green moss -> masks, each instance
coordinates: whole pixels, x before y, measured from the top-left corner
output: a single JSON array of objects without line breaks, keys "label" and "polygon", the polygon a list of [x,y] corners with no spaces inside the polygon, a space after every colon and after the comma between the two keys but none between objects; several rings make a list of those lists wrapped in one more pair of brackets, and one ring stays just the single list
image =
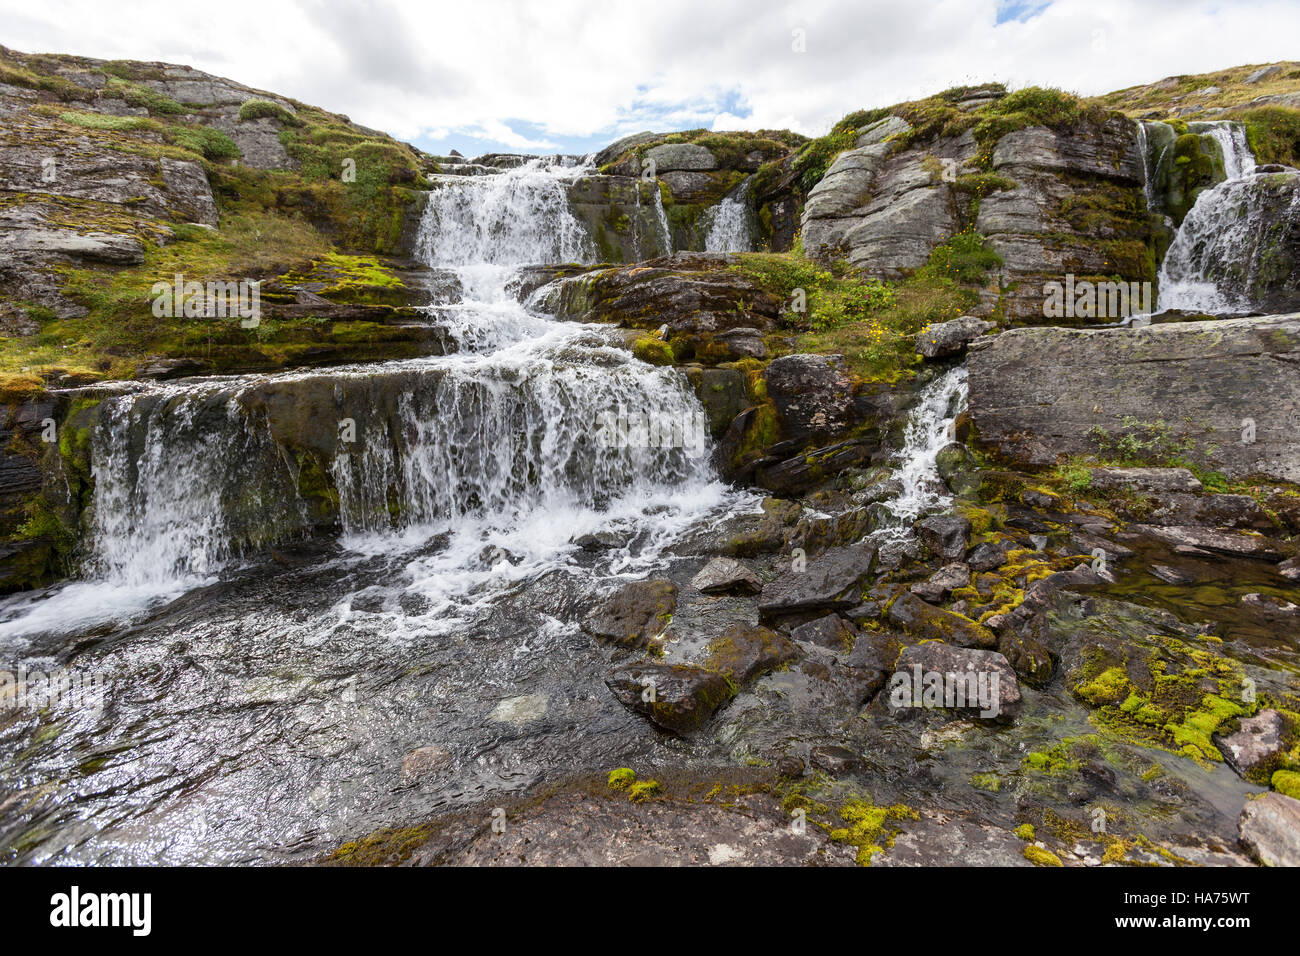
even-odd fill
[{"label": "green moss", "polygon": [[1022,840],[1032,842],[1035,838],[1035,829],[1033,825],[1028,823],[1022,823],[1015,828],[1013,832],[1016,836]]},{"label": "green moss", "polygon": [[635,771],[629,768],[623,767],[610,771],[608,775],[608,788],[616,790],[624,790],[635,781],[636,777]]},{"label": "green moss", "polygon": [[673,350],[669,344],[663,340],[653,336],[646,335],[638,337],[633,344],[632,351],[634,356],[638,359],[653,365],[672,365],[676,361]]},{"label": "green moss", "polygon": [[888,831],[886,825],[890,820],[919,819],[919,812],[904,805],[876,806],[868,802],[854,799],[847,802],[839,809],[839,817],[849,825],[831,829],[829,835],[832,840],[846,843],[857,848],[856,862],[860,865],[869,867],[873,856],[892,847],[897,831]]},{"label": "green moss", "polygon": [[1296,799],[1300,799],[1300,772],[1288,770],[1278,770],[1271,776],[1271,786],[1273,790]]},{"label": "green moss", "polygon": [[995,793],[999,792],[1000,788],[1000,779],[996,773],[977,773],[971,776],[971,783],[973,787]]},{"label": "green moss", "polygon": [[658,781],[652,780],[646,780],[629,783],[625,788],[630,802],[637,803],[645,802],[661,794],[662,788]]},{"label": "green moss", "polygon": [[254,98],[245,101],[239,108],[238,117],[241,122],[245,122],[263,118],[272,118],[285,125],[300,125],[300,120],[286,109],[273,101],[258,98]]},{"label": "green moss", "polygon": [[1024,857],[1036,866],[1044,866],[1059,867],[1063,866],[1061,860],[1054,853],[1035,845],[1026,845],[1022,851]]}]

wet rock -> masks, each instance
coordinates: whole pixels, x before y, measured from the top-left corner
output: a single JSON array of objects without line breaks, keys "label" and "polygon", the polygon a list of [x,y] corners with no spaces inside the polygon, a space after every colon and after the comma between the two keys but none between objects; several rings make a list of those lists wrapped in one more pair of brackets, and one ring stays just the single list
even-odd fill
[{"label": "wet rock", "polygon": [[817,515],[800,518],[788,542],[790,548],[800,548],[811,554],[819,553],[831,547],[847,546],[860,540],[876,527],[874,517],[869,508],[850,508],[849,510],[828,515]]},{"label": "wet rock", "polygon": [[594,533],[584,534],[573,540],[575,545],[589,552],[596,552],[624,547],[628,540],[627,535],[609,531],[599,531]]},{"label": "wet rock", "polygon": [[854,752],[843,747],[830,745],[812,747],[810,753],[810,760],[813,766],[825,772],[833,777],[840,777],[854,772],[861,766],[860,758]]},{"label": "wet rock", "polygon": [[1295,582],[1300,580],[1300,557],[1294,557],[1278,564],[1277,570],[1280,575],[1288,580]]},{"label": "wet rock", "polygon": [[796,627],[790,632],[790,636],[796,641],[813,644],[822,647],[844,650],[850,646],[856,634],[856,629],[837,614],[828,614]]},{"label": "wet rock", "polygon": [[971,341],[997,326],[993,323],[970,316],[962,316],[952,320],[928,326],[916,336],[915,343],[917,352],[929,359],[941,358],[963,353]]},{"label": "wet rock", "polygon": [[1247,800],[1239,821],[1239,840],[1254,858],[1265,865],[1295,867],[1300,865],[1300,800],[1270,791],[1257,798]]},{"label": "wet rock", "polygon": [[1199,526],[1223,529],[1244,529],[1269,530],[1275,528],[1275,523],[1255,500],[1247,495],[1159,493],[1153,498],[1143,496],[1135,503],[1120,497],[1113,505],[1116,515],[1126,520],[1136,520],[1149,525],[1172,526]]},{"label": "wet rock", "polygon": [[853,409],[853,384],[843,357],[839,355],[795,354],[772,360],[765,373],[767,391],[777,410],[784,438],[802,442],[818,436],[832,435],[843,430],[849,425]]},{"label": "wet rock", "polygon": [[891,709],[924,707],[976,712],[987,719],[1012,720],[1019,714],[1021,695],[1015,672],[1005,657],[997,652],[956,647],[936,640],[903,648],[886,689]]},{"label": "wet rock", "polygon": [[1257,535],[1192,527],[1160,527],[1133,523],[1127,530],[1138,535],[1152,537],[1174,546],[1176,552],[1196,554],[1207,552],[1216,552],[1244,557],[1275,558],[1282,556],[1277,544],[1264,537]]},{"label": "wet rock", "polygon": [[451,763],[451,755],[444,748],[434,745],[419,748],[407,754],[402,760],[401,773],[404,782],[411,782],[425,775],[442,769]]},{"label": "wet rock", "polygon": [[1249,593],[1242,596],[1240,602],[1242,606],[1271,617],[1278,617],[1291,618],[1300,616],[1300,605],[1275,596],[1256,593]]},{"label": "wet rock", "polygon": [[909,593],[897,598],[890,607],[888,619],[908,633],[918,637],[948,641],[963,647],[992,648],[997,645],[997,638],[991,630],[963,616],[933,606]]},{"label": "wet rock", "polygon": [[765,618],[822,610],[846,610],[861,603],[861,586],[871,572],[876,550],[873,544],[860,544],[849,547],[834,549],[807,559],[805,568],[790,570],[765,586],[759,600],[759,614]]},{"label": "wet rock", "polygon": [[921,543],[933,553],[949,561],[959,560],[965,555],[971,530],[971,523],[963,517],[954,515],[936,515],[921,520],[916,526],[916,531]]},{"label": "wet rock", "polygon": [[1177,492],[1188,493],[1200,493],[1203,489],[1202,484],[1189,469],[1183,468],[1108,467],[1091,469],[1090,489],[1097,491],[1107,492],[1128,490],[1167,493]]},{"label": "wet rock", "polygon": [[729,626],[722,635],[712,642],[704,662],[705,667],[724,675],[737,685],[744,685],[762,674],[798,657],[799,650],[789,639],[766,627],[737,623]]},{"label": "wet rock", "polygon": [[662,729],[679,734],[686,734],[701,727],[718,708],[731,699],[734,691],[725,677],[717,672],[694,666],[650,662],[624,665],[612,670],[605,682],[618,700],[631,710],[645,716]]},{"label": "wet rock", "polygon": [[740,593],[745,594],[758,594],[762,589],[762,581],[757,574],[740,562],[732,558],[718,557],[711,560],[691,581],[692,586],[706,594]]},{"label": "wet rock", "polygon": [[1212,740],[1230,767],[1241,776],[1257,783],[1266,783],[1277,757],[1286,749],[1287,724],[1282,715],[1274,709],[1261,710],[1257,715],[1240,719],[1238,729],[1228,735],[1214,734]]},{"label": "wet rock", "polygon": [[971,570],[966,564],[954,563],[943,567],[924,582],[918,582],[910,587],[910,593],[930,603],[939,603],[954,590],[969,585],[971,581]]},{"label": "wet rock", "polygon": [[632,648],[644,648],[651,638],[661,633],[676,605],[677,585],[664,579],[633,582],[624,586],[594,607],[580,625],[583,632],[597,639]]},{"label": "wet rock", "polygon": [[919,822],[904,821],[892,847],[872,859],[872,867],[923,866],[962,866],[966,867],[997,866],[1029,867],[1033,865],[1023,856],[1024,842],[1006,829],[973,819],[966,819],[940,810],[923,810]]},{"label": "wet rock", "polygon": [[1183,571],[1164,565],[1152,565],[1149,570],[1152,575],[1166,583],[1179,585],[1195,583],[1195,577]]},{"label": "wet rock", "polygon": [[499,702],[490,714],[489,719],[499,723],[504,723],[519,727],[535,722],[545,716],[548,708],[548,700],[545,695],[533,694],[507,698]]},{"label": "wet rock", "polygon": [[[1032,686],[1042,688],[1050,682],[1054,669],[1051,653],[1043,644],[1033,638],[1010,631],[999,636],[997,649],[1008,661],[1019,676]],[[993,618],[985,623],[992,626]]]},{"label": "wet rock", "polygon": [[754,483],[776,494],[785,495],[799,495],[814,489],[846,468],[857,466],[869,459],[871,453],[870,448],[860,441],[851,441],[812,450],[777,463],[758,467],[754,474]]}]

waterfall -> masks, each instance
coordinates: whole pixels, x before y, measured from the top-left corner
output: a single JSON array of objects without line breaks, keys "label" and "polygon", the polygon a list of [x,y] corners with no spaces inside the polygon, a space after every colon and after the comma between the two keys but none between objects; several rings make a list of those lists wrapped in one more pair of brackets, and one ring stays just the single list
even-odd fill
[{"label": "waterfall", "polygon": [[[1215,314],[1252,310],[1256,305],[1253,294],[1261,268],[1267,268],[1269,248],[1276,242],[1279,223],[1276,209],[1255,174],[1256,163],[1242,126],[1234,122],[1189,123],[1189,131],[1212,138],[1220,147],[1226,180],[1200,193],[1179,228],[1159,270],[1158,311],[1174,309]],[[1284,219],[1294,219],[1300,209],[1294,201]],[[1148,188],[1153,174],[1148,172]]]},{"label": "waterfall", "polygon": [[923,389],[905,427],[903,448],[898,456],[899,465],[894,476],[903,487],[891,500],[883,502],[896,520],[891,526],[881,529],[887,535],[902,534],[915,519],[926,513],[944,507],[950,500],[937,469],[936,461],[939,451],[954,440],[952,432],[954,420],[965,407],[967,396],[967,371],[964,364],[951,369]]},{"label": "waterfall", "polygon": [[[449,355],[363,366],[149,384],[102,401],[92,443],[94,489],[83,581],[63,589],[77,607],[66,623],[83,622],[106,589],[129,589],[137,597],[170,595],[207,580],[258,547],[335,527],[344,546],[365,555],[440,542],[437,558],[413,558],[409,576],[444,603],[443,626],[457,598],[564,563],[577,536],[619,526],[640,549],[613,560],[647,563],[681,528],[730,498],[708,464],[708,437],[701,406],[680,370],[645,365],[621,347],[617,330],[550,319],[525,307],[508,292],[520,265],[593,260],[590,240],[568,207],[563,180],[584,174],[584,165],[548,166],[536,159],[498,174],[448,178],[432,192],[419,229],[416,251],[426,264],[454,275],[460,299],[428,307],[456,347]],[[57,599],[27,624],[58,627]],[[332,502],[332,514],[321,517],[322,502]],[[10,619],[0,632],[24,625]]]},{"label": "waterfall", "polygon": [[705,252],[733,252],[752,251],[753,241],[747,197],[751,180],[747,179],[733,192],[708,212],[709,227],[705,237]]}]

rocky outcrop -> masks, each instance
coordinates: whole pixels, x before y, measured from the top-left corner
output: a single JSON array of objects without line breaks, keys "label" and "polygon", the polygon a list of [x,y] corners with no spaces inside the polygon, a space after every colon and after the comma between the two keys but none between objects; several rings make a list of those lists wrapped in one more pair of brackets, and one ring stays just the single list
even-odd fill
[{"label": "rocky outcrop", "polygon": [[1001,334],[970,355],[970,414],[981,439],[1012,459],[1037,464],[1054,463],[1059,456],[1096,453],[1100,442],[1114,441],[1137,425],[1143,440],[1179,444],[1185,456],[1231,476],[1261,475],[1288,481],[1300,481],[1300,448],[1294,440],[1300,417],[1300,387],[1295,370],[1300,358],[1300,315],[1154,325],[1143,328],[1098,330],[1018,329]]}]

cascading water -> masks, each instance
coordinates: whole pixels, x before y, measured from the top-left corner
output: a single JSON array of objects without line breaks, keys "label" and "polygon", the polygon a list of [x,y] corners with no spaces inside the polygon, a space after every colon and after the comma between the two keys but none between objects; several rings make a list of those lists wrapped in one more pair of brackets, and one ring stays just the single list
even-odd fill
[{"label": "cascading water", "polygon": [[915,407],[911,412],[904,432],[904,446],[899,455],[894,477],[902,486],[898,493],[884,503],[895,520],[879,530],[885,537],[893,537],[905,534],[914,520],[924,514],[941,508],[950,502],[947,491],[939,475],[936,462],[939,451],[954,440],[952,433],[954,419],[965,408],[967,395],[967,371],[964,364],[951,369],[924,388]]},{"label": "cascading water", "polygon": [[[417,252],[431,267],[454,274],[461,300],[429,307],[455,350],[447,356],[361,367],[148,386],[104,401],[93,445],[94,491],[90,553],[77,589],[108,584],[141,596],[169,596],[208,579],[248,550],[312,532],[314,504],[301,498],[302,469],[317,464],[337,493],[337,521],[346,547],[367,554],[444,537],[433,575],[426,563],[411,573],[446,602],[482,587],[495,576],[505,583],[538,572],[572,550],[571,539],[617,523],[641,543],[660,541],[726,496],[709,468],[702,409],[680,372],[648,366],[614,345],[609,329],[552,321],[525,308],[507,290],[519,265],[592,261],[592,243],[568,207],[563,180],[583,174],[584,166],[549,167],[536,160],[496,175],[446,178],[431,194],[418,235]],[[0,632],[84,624],[80,612],[57,618],[56,603],[0,624]],[[605,426],[628,420],[648,426],[632,433]],[[509,559],[483,564],[484,551]]]},{"label": "cascading water", "polygon": [[[1300,217],[1300,190],[1292,189],[1289,206],[1284,196],[1280,203],[1268,178],[1256,176],[1256,163],[1240,124],[1223,122],[1195,124],[1194,131],[1213,139],[1220,147],[1226,180],[1201,192],[1182,222],[1159,270],[1158,311],[1174,309],[1215,314],[1248,311],[1259,307],[1259,283],[1271,266],[1272,252],[1284,234]],[[1148,185],[1154,174],[1148,168]]]},{"label": "cascading water", "polygon": [[750,182],[747,178],[734,192],[727,196],[709,212],[709,226],[705,239],[705,250],[711,252],[734,252],[751,251],[753,244],[749,210],[747,200]]}]

